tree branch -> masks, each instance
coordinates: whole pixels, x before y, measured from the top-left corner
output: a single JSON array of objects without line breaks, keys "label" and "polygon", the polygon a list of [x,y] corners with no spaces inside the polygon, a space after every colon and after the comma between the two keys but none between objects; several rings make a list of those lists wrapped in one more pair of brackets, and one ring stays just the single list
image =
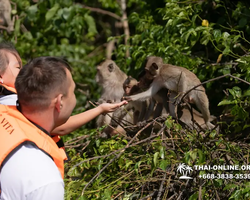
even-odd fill
[{"label": "tree branch", "polygon": [[106,15],[108,15],[118,20],[121,20],[121,17],[117,15],[116,14],[109,11],[104,10],[99,8],[90,7],[83,4],[77,3],[75,4],[78,5],[79,5],[86,9],[87,9],[94,12],[100,13]]},{"label": "tree branch", "polygon": [[125,36],[125,46],[127,47],[126,50],[126,58],[130,57],[129,56],[129,48],[128,50],[129,40],[130,34],[128,22],[126,10],[126,0],[121,0],[122,17],[122,22],[124,30]]},{"label": "tree branch", "polygon": [[8,27],[7,27],[0,25],[0,29],[8,30]]}]

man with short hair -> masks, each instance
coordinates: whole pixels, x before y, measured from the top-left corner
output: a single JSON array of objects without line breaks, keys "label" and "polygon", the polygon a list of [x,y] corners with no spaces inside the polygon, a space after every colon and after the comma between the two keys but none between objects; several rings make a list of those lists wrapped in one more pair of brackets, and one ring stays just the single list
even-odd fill
[{"label": "man with short hair", "polygon": [[[65,157],[65,152],[57,147],[56,143],[50,138],[50,132],[56,127],[66,122],[70,116],[76,103],[76,99],[74,93],[75,85],[70,72],[70,66],[64,60],[54,57],[40,57],[32,60],[25,66],[20,71],[16,79],[15,86],[17,92],[19,104],[17,108],[13,106],[0,105],[0,187],[1,191],[0,200],[10,199],[27,200],[46,200],[51,199],[56,200],[60,200],[64,199],[64,184],[63,180],[64,170],[63,160]],[[124,101],[117,104],[103,104],[93,109],[88,111],[87,120],[92,119],[96,116],[102,113],[111,112],[127,102]]]}]

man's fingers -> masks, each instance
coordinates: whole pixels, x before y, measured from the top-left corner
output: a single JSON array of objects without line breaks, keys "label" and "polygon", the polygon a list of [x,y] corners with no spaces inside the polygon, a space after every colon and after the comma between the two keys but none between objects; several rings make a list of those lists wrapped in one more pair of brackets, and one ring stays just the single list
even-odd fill
[{"label": "man's fingers", "polygon": [[118,104],[120,106],[128,104],[129,103],[125,100],[124,100]]}]

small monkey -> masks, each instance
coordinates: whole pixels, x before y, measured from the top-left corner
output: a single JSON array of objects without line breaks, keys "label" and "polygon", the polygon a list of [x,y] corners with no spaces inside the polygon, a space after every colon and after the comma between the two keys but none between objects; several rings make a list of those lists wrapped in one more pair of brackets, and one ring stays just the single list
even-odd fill
[{"label": "small monkey", "polygon": [[0,0],[0,25],[7,25],[8,27],[8,32],[10,32],[14,30],[14,20],[15,19],[11,20],[11,12],[12,11],[10,1],[8,0]]},{"label": "small monkey", "polygon": [[[107,58],[104,62],[100,63],[97,67],[96,81],[102,88],[102,93],[100,98],[98,102],[101,103],[105,102],[109,102],[113,103],[116,102],[120,102],[122,97],[123,97],[124,92],[123,88],[123,84],[127,77],[127,75],[122,71],[120,69],[116,64],[115,62]],[[107,115],[100,115],[97,119],[97,126],[100,127],[104,125],[109,125],[111,121],[111,118]],[[124,118],[129,121],[132,122],[131,116],[127,115]],[[124,133],[126,131],[120,127],[118,127],[118,132]],[[111,132],[110,128],[107,127],[106,133],[110,135],[114,134],[109,132]],[[109,113],[109,115],[114,115],[111,113]]]},{"label": "small monkey", "polygon": [[[133,101],[138,100],[142,101],[148,98],[153,96],[162,88],[166,88],[177,93],[175,104],[178,104],[183,96],[188,90],[197,85],[201,83],[195,74],[185,68],[163,63],[163,59],[155,56],[151,56],[147,58],[145,70],[145,77],[149,80],[153,80],[148,90],[139,94],[126,97],[124,99]],[[203,86],[199,86],[187,94],[184,99],[190,103],[194,103],[202,113],[205,123],[209,121],[210,117],[209,106],[209,102]]]},{"label": "small monkey", "polygon": [[[134,113],[133,118],[134,124],[136,124],[140,121],[142,121],[145,115],[145,113],[147,108],[147,104],[146,102],[132,101],[134,102],[130,102],[125,106],[125,110],[129,110],[133,108],[134,109]],[[140,89],[138,85],[138,81],[130,76],[123,82],[124,95],[127,96],[139,93]]]},{"label": "small monkey", "polygon": [[[132,101],[120,109],[116,110],[113,115],[115,119],[119,119],[117,120],[119,121],[125,117],[128,113],[129,111],[133,110],[133,124],[137,124],[139,122],[143,120],[147,106],[147,102]],[[130,76],[123,82],[124,95],[132,95],[137,93],[141,90],[139,89],[137,80]],[[118,125],[113,119],[111,122],[111,124],[114,128],[115,127]]]}]

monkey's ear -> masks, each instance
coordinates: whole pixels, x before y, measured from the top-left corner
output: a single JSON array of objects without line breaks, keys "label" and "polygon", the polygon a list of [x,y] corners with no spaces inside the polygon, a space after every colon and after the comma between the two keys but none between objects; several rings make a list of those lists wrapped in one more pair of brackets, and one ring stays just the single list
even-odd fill
[{"label": "monkey's ear", "polygon": [[111,73],[114,69],[113,63],[110,63],[108,66],[109,73],[110,71]]},{"label": "monkey's ear", "polygon": [[153,68],[156,70],[158,70],[158,65],[156,63],[152,63]]}]

